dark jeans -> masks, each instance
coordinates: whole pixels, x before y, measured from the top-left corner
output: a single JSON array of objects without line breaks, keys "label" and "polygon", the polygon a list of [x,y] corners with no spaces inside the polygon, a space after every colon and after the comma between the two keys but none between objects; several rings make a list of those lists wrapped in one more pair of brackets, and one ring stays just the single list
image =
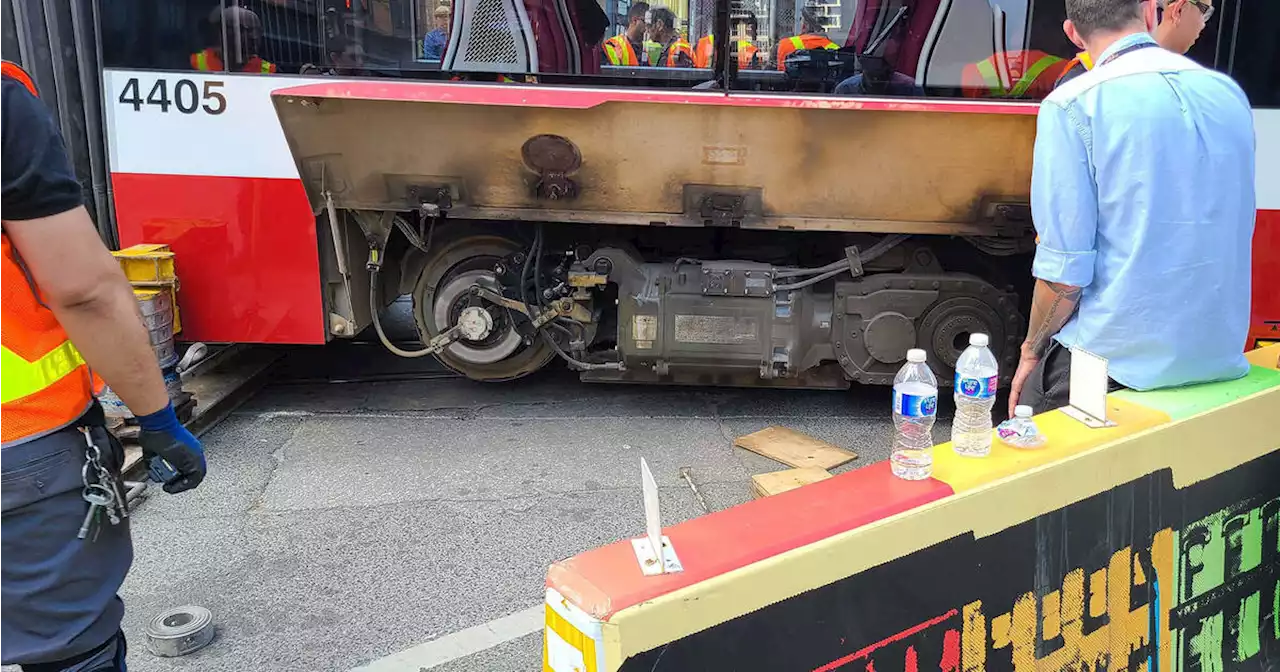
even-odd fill
[{"label": "dark jeans", "polygon": [[[2,511],[0,537],[4,563],[0,567],[0,646],[3,650],[3,664],[22,664],[27,671],[78,671],[123,669],[124,644],[120,629],[124,606],[117,593],[131,564],[133,555],[128,518],[113,527],[103,514],[94,536],[79,541],[77,533],[89,508],[81,496],[86,446],[84,436],[73,426],[30,442],[4,447],[0,455]],[[102,427],[99,408],[96,417],[87,421],[105,467],[118,474],[124,458],[122,446]]]},{"label": "dark jeans", "polygon": [[[1035,415],[1067,406],[1069,404],[1071,357],[1070,349],[1055,341],[1030,375],[1024,386],[1018,404],[1032,406]],[[1108,392],[1124,388],[1112,380],[1108,380]]]},{"label": "dark jeans", "polygon": [[127,652],[127,643],[123,631],[118,631],[116,636],[94,649],[69,659],[46,663],[25,664],[21,666],[22,672],[127,672],[126,660]]}]

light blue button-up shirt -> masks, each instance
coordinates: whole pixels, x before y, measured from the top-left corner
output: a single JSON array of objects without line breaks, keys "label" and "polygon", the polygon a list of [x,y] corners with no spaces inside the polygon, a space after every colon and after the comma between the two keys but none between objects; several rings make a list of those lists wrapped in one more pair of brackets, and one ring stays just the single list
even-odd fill
[{"label": "light blue button-up shirt", "polygon": [[1098,60],[1095,69],[1063,84],[1043,101],[1038,116],[1032,179],[1032,213],[1040,240],[1032,269],[1036,278],[1083,288],[1077,311],[1055,338],[1065,346],[1077,346],[1108,359],[1110,376],[1122,385],[1142,390],[1241,377],[1249,370],[1243,354],[1249,324],[1251,243],[1255,216],[1255,141],[1252,116],[1246,96],[1232,79],[1158,47],[1132,50],[1106,62],[1110,55],[1151,37],[1139,33],[1118,40]]}]

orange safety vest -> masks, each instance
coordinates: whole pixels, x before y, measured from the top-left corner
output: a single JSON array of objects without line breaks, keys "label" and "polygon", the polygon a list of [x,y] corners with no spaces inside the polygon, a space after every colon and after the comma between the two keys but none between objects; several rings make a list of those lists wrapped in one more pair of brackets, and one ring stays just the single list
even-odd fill
[{"label": "orange safety vest", "polygon": [[836,50],[840,47],[823,35],[811,34],[804,34],[783,39],[780,43],[778,48],[777,69],[781,71],[785,70],[785,61],[786,57],[796,51],[817,49]]},{"label": "orange safety vest", "polygon": [[691,63],[695,60],[692,46],[686,41],[682,39],[677,39],[665,48],[659,60],[659,66],[668,67],[681,67],[677,58],[681,54],[685,54]]},{"label": "orange safety vest", "polygon": [[630,40],[624,33],[613,37],[604,42],[604,48],[610,64],[616,66],[639,66],[640,62]]},{"label": "orange safety vest", "polygon": [[[1021,98],[1027,97],[1042,98],[1048,94],[1067,64],[1064,59],[1038,50],[1000,52],[980,62],[966,66],[962,72],[962,84],[966,97]],[[1006,88],[997,69],[997,60],[1002,60],[1008,70],[1010,85]]]},{"label": "orange safety vest", "polygon": [[[0,416],[0,440],[5,445],[38,438],[69,425],[86,412],[93,400],[91,374],[82,357],[52,313],[40,300],[6,234],[0,233],[0,294]],[[20,82],[34,95],[38,95],[32,80],[19,66],[5,61],[1,73]]]},{"label": "orange safety vest", "polygon": [[[224,71],[224,66],[220,57],[211,47],[191,55],[190,60],[191,65],[194,69],[202,71]],[[254,55],[245,64],[241,71],[247,73],[273,74],[277,72],[277,66]]]},{"label": "orange safety vest", "polygon": [[[714,35],[707,35],[698,41],[694,54],[694,63],[696,68],[710,68],[714,50]],[[749,69],[758,51],[757,47],[748,40],[737,40],[737,46],[738,66],[740,70]]]},{"label": "orange safety vest", "polygon": [[1081,68],[1083,73],[1093,68],[1092,58],[1087,51],[1083,51],[1076,54],[1066,65],[1059,74],[1056,81],[1055,86],[1063,80],[1069,74],[1078,67]]}]

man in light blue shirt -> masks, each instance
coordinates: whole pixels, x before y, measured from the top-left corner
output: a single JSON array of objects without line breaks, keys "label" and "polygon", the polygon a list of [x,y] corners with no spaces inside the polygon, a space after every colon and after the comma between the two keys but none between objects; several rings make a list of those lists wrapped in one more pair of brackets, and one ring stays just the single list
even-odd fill
[{"label": "man in light blue shirt", "polygon": [[1040,240],[1031,272],[1037,278],[1028,333],[1011,391],[1010,407],[1023,402],[1040,412],[1067,405],[1070,347],[1078,347],[1109,359],[1110,377],[1119,385],[1144,390],[1241,377],[1249,370],[1243,355],[1249,321],[1251,244],[1255,214],[1253,121],[1246,96],[1231,78],[1157,46],[1148,33],[1155,24],[1154,3],[1129,0],[1067,0],[1064,30],[1098,65],[1061,86],[1044,100],[1039,111],[1032,180],[1032,213]]}]

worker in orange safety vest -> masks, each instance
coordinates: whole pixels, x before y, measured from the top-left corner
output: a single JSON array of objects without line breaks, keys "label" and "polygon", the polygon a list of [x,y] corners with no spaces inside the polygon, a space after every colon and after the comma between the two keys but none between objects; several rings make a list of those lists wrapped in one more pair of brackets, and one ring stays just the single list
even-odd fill
[{"label": "worker in orange safety vest", "polygon": [[1014,50],[996,53],[980,62],[967,65],[962,69],[961,82],[965,96],[979,98],[1006,98],[1019,99],[1026,98],[1041,99],[1052,90],[1056,81],[1067,65],[1067,60],[1038,50]]},{"label": "worker in orange safety vest", "polygon": [[[751,41],[744,39],[738,39],[736,43],[738,66],[740,70],[758,68],[760,64],[759,59],[759,50]],[[714,35],[709,35],[701,38],[698,42],[694,52],[694,67],[701,68],[711,68],[714,49]]]},{"label": "worker in orange safety vest", "polygon": [[805,7],[802,11],[802,29],[801,34],[781,39],[777,51],[777,69],[784,72],[786,57],[797,51],[819,49],[836,50],[840,47],[827,37],[824,29],[812,7]]},{"label": "worker in orange safety vest", "polygon": [[665,7],[652,8],[649,14],[649,39],[653,42],[661,45],[658,58],[654,60],[653,64],[660,67],[683,68],[690,68],[694,66],[694,55],[692,47],[676,30],[677,20],[674,12]]},{"label": "worker in orange safety vest", "polygon": [[210,47],[190,55],[190,65],[194,70],[219,72],[224,71],[263,74],[273,74],[278,71],[277,66],[261,58],[257,53],[262,34],[261,22],[255,13],[242,7],[232,6],[216,12],[210,20],[216,34],[224,35],[230,54],[223,54],[222,47]]},{"label": "worker in orange safety vest", "polygon": [[33,79],[19,67],[5,61],[2,71],[2,231],[0,237],[0,431],[2,435],[3,527],[0,544],[0,665],[22,665],[23,669],[124,671],[126,642],[120,628],[124,607],[117,594],[133,559],[123,481],[124,448],[106,431],[104,411],[94,398],[96,372],[137,416],[143,454],[171,494],[198,486],[207,470],[201,445],[178,421],[129,283],[101,239],[82,202],[82,189],[65,151],[56,120],[39,99]]},{"label": "worker in orange safety vest", "polygon": [[633,3],[627,13],[628,24],[623,33],[607,39],[603,44],[607,65],[634,67],[649,64],[648,55],[643,46],[646,29],[646,15],[649,10],[649,4],[642,2]]}]

